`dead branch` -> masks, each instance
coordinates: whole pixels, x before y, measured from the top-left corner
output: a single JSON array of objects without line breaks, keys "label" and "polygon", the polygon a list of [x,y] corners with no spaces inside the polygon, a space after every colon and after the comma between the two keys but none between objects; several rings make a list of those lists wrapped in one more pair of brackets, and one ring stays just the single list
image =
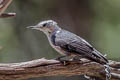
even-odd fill
[{"label": "dead branch", "polygon": [[[39,59],[31,61],[18,63],[12,63],[4,64],[0,64],[0,80],[9,80],[26,79],[36,77],[53,76],[66,76],[81,75],[85,75],[98,77],[104,80],[105,79],[105,75],[104,68],[103,66],[97,63],[88,61],[89,60],[82,60],[82,62],[76,62],[70,61],[66,63],[68,64],[64,65],[60,62],[55,60],[49,60],[42,58],[43,59]],[[115,66],[117,66],[119,62],[111,61],[110,62],[111,69],[112,75],[112,79],[110,80],[120,80],[120,71],[118,67],[116,69]]]}]

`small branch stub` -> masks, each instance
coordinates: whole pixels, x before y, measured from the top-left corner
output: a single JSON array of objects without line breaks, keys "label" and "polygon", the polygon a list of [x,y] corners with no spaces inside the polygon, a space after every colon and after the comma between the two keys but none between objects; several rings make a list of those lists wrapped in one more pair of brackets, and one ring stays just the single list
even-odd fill
[{"label": "small branch stub", "polygon": [[10,4],[12,1],[13,0],[0,0],[0,18],[4,18],[16,16],[16,13],[4,13],[4,12]]}]

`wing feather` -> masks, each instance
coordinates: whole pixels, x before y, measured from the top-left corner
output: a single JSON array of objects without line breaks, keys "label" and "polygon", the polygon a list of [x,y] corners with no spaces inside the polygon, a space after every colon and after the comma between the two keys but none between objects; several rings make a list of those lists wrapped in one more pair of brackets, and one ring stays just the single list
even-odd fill
[{"label": "wing feather", "polygon": [[86,41],[82,38],[70,32],[64,30],[60,32],[61,33],[56,34],[55,43],[56,46],[59,46],[63,49],[69,52],[82,55],[84,57],[100,63],[102,64],[106,64],[108,62],[106,58],[99,52],[94,48]]}]

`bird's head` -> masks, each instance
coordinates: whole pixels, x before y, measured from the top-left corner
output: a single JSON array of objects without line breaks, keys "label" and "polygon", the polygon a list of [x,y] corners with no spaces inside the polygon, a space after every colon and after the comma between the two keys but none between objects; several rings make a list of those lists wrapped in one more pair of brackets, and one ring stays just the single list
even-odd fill
[{"label": "bird's head", "polygon": [[49,34],[55,31],[56,30],[61,29],[58,27],[56,22],[52,20],[45,20],[47,21],[43,21],[34,26],[30,26],[26,28],[29,28],[34,29],[42,31],[46,34]]}]

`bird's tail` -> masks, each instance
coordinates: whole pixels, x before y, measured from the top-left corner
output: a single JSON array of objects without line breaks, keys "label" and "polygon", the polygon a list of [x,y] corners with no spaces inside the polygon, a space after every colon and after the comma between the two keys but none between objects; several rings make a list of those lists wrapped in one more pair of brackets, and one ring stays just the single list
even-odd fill
[{"label": "bird's tail", "polygon": [[105,64],[109,63],[108,62],[107,58],[100,53],[100,52],[95,49],[94,48],[93,55],[96,57],[94,57],[96,61],[97,62],[104,65]]}]

